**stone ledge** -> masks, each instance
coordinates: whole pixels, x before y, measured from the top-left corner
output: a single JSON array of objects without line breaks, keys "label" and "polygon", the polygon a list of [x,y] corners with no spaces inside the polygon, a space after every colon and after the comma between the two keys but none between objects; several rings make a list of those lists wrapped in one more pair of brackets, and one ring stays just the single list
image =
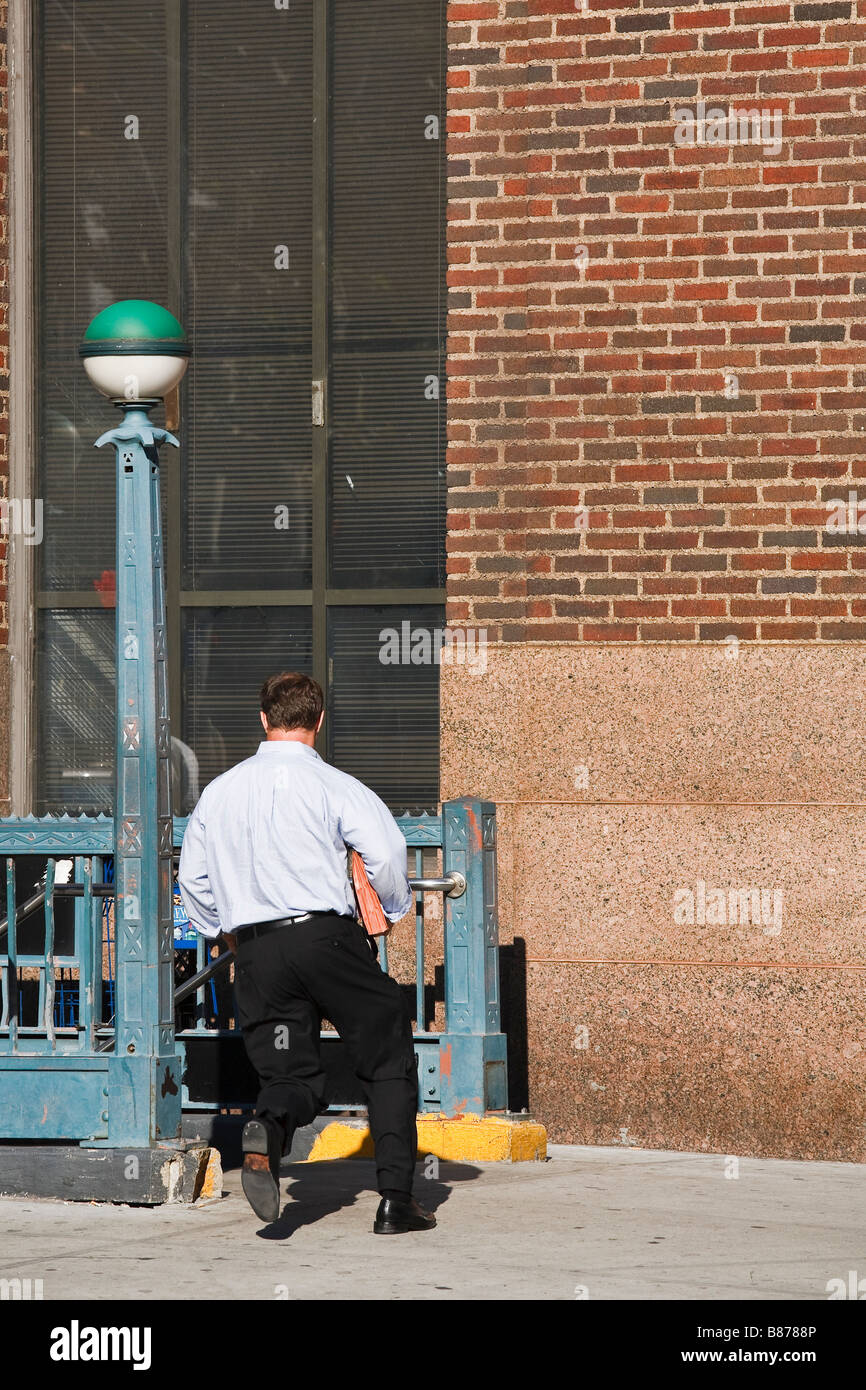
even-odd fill
[{"label": "stone ledge", "polygon": [[37,1198],[89,1202],[95,1201],[139,1205],[186,1204],[222,1196],[222,1167],[218,1150],[212,1147],[92,1148],[67,1144],[48,1145],[0,1143],[0,1196]]}]

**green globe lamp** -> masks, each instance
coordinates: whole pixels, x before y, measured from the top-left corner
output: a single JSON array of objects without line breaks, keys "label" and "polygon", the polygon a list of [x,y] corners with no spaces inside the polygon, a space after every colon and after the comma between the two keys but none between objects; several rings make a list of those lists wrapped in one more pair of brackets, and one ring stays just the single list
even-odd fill
[{"label": "green globe lamp", "polygon": [[130,299],[113,303],[96,315],[88,326],[78,350],[88,377],[99,392],[114,400],[132,402],[155,401],[163,398],[179,383],[187,368],[190,350],[184,329],[175,316],[159,304],[150,301]]}]

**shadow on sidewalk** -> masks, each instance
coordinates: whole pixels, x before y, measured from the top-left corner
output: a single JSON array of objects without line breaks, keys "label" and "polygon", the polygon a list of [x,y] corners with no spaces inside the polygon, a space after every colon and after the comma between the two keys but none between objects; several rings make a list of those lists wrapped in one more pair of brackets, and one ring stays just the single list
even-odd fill
[{"label": "shadow on sidewalk", "polygon": [[[256,1231],[260,1238],[270,1240],[287,1240],[300,1229],[354,1204],[360,1195],[370,1193],[376,1194],[374,1161],[361,1159],[336,1159],[309,1163],[282,1163],[280,1187],[283,1205],[277,1221]],[[442,1161],[439,1166],[439,1177],[425,1179],[421,1162],[417,1167],[413,1194],[424,1209],[434,1212],[447,1201],[454,1183],[473,1180],[481,1175],[481,1169],[468,1164]],[[286,1178],[290,1180],[286,1199]]]}]

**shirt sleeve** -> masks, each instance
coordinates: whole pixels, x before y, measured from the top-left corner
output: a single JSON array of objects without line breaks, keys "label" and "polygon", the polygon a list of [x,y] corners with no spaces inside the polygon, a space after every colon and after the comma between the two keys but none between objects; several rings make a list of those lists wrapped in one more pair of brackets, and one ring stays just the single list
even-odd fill
[{"label": "shirt sleeve", "polygon": [[181,898],[189,918],[199,933],[208,938],[215,938],[220,934],[221,928],[214,898],[209,884],[206,855],[205,823],[201,816],[201,799],[189,817],[182,844],[179,866],[178,883]]},{"label": "shirt sleeve", "polygon": [[358,851],[363,860],[368,877],[380,900],[386,918],[393,923],[406,915],[413,903],[413,894],[408,882],[406,840],[390,811],[375,793],[361,783],[352,780],[344,796],[340,820],[340,832],[345,843]]}]

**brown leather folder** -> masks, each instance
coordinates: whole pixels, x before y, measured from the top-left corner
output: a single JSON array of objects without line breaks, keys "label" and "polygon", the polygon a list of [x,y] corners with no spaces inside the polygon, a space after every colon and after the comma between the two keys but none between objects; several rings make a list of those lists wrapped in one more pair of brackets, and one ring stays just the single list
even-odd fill
[{"label": "brown leather folder", "polygon": [[350,857],[351,871],[359,917],[370,936],[380,936],[390,931],[392,924],[385,917],[380,900],[369,880],[361,855],[353,849]]}]

